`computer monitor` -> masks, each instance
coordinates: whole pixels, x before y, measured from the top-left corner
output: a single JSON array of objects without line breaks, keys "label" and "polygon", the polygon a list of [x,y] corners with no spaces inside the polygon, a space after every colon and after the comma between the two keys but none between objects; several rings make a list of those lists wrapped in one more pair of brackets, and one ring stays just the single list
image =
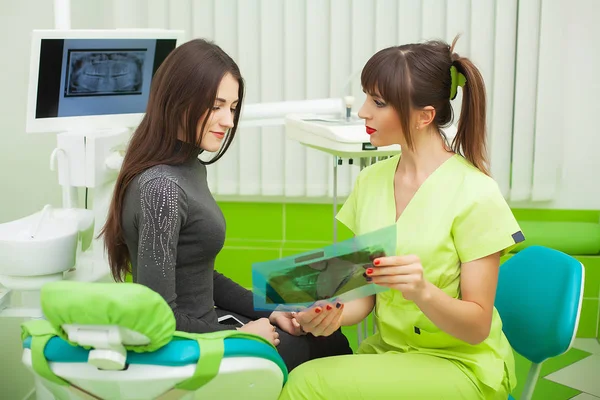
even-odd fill
[{"label": "computer monitor", "polygon": [[138,125],[146,109],[152,79],[158,68],[172,50],[182,42],[183,31],[143,30],[33,30],[32,41],[26,128],[27,133],[55,132],[134,127]]}]

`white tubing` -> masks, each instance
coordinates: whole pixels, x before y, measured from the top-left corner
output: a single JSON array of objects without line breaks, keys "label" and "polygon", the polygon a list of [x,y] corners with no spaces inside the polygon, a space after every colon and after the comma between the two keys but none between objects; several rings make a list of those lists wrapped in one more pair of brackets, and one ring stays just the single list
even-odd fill
[{"label": "white tubing", "polygon": [[54,11],[55,29],[60,30],[67,30],[71,29],[70,16],[71,13],[70,8],[70,0],[54,0]]},{"label": "white tubing", "polygon": [[341,98],[328,98],[326,99],[305,100],[250,104],[244,106],[241,117],[244,122],[253,120],[272,119],[280,119],[289,114],[333,114],[340,113],[345,109]]}]

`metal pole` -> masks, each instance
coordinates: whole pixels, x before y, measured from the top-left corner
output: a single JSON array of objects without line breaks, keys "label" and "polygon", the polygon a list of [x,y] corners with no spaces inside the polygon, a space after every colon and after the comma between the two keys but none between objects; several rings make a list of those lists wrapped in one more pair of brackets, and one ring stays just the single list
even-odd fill
[{"label": "metal pole", "polygon": [[333,243],[337,243],[337,221],[336,217],[337,213],[337,192],[338,170],[338,163],[341,163],[342,159],[337,156],[334,156],[333,182]]}]

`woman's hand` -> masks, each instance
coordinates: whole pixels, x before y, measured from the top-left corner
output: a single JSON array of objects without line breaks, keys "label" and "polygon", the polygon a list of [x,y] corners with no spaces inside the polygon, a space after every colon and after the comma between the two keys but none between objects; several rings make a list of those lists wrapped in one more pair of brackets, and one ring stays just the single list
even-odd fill
[{"label": "woman's hand", "polygon": [[279,345],[280,342],[279,335],[276,331],[276,327],[272,325],[267,318],[261,318],[257,320],[249,322],[242,327],[241,328],[237,328],[238,330],[254,334],[261,336],[267,340],[275,346]]},{"label": "woman's hand", "polygon": [[282,330],[292,335],[297,336],[306,335],[306,332],[304,332],[292,313],[288,312],[283,312],[275,311],[269,316],[269,320],[273,325],[277,325]]},{"label": "woman's hand", "polygon": [[294,314],[296,320],[299,324],[304,332],[310,333],[314,336],[329,336],[341,327],[342,315],[344,307],[343,303],[337,302],[334,303],[318,303],[304,311]]},{"label": "woman's hand", "polygon": [[405,256],[396,256],[382,257],[374,259],[372,268],[367,268],[365,275],[367,281],[382,286],[391,288],[400,291],[405,299],[413,301],[418,301],[428,297],[428,283],[424,277],[424,272],[419,258],[415,255],[407,255]]}]

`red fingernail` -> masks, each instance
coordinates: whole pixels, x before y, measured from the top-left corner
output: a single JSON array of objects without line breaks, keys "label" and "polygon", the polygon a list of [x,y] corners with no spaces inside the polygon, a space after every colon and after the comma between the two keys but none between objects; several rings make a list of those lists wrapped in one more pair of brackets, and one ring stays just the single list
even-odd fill
[{"label": "red fingernail", "polygon": [[380,264],[380,260],[376,259],[378,260],[374,260],[373,263],[375,265],[379,265]]},{"label": "red fingernail", "polygon": [[333,308],[329,305],[327,305],[326,308],[327,310],[331,310]]},{"label": "red fingernail", "polygon": [[366,271],[366,275],[367,274],[369,275],[373,273],[373,269],[372,268],[368,268]]},{"label": "red fingernail", "polygon": [[321,311],[321,309],[320,308],[316,308],[315,311],[316,313],[320,313]]}]

